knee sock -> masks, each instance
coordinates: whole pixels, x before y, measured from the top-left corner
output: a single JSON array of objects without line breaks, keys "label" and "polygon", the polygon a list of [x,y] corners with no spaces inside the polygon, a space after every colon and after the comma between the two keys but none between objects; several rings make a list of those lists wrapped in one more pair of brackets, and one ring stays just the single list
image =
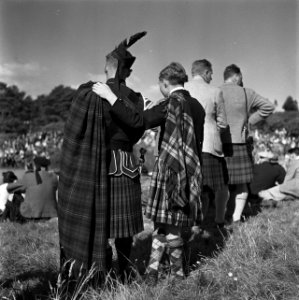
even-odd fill
[{"label": "knee sock", "polygon": [[119,272],[121,277],[121,280],[124,281],[127,274],[126,273],[126,269],[128,265],[131,251],[132,243],[132,237],[127,237],[129,238],[116,238],[115,241],[115,247],[117,252],[119,268]]},{"label": "knee sock", "polygon": [[147,273],[157,273],[158,271],[159,265],[164,252],[165,251],[166,241],[165,235],[159,234],[155,236],[154,235],[152,243],[151,254],[149,264],[147,269]]},{"label": "knee sock", "polygon": [[204,189],[204,191],[202,193],[202,208],[203,218],[204,220],[207,216],[209,208],[209,195],[208,191]]},{"label": "knee sock", "polygon": [[219,224],[224,223],[225,219],[225,216],[226,208],[229,196],[228,187],[225,187],[224,189],[216,191],[215,194],[215,206],[216,210],[215,217],[215,222]]},{"label": "knee sock", "polygon": [[235,200],[235,208],[233,216],[233,221],[239,221],[241,218],[242,213],[246,204],[246,201],[248,196],[248,192],[240,192],[242,193],[237,193]]},{"label": "knee sock", "polygon": [[183,266],[183,239],[180,237],[175,235],[169,234],[168,234],[166,238],[167,238],[167,245],[169,249],[169,255],[171,270],[171,274],[176,277],[178,278],[182,278],[184,277]]}]

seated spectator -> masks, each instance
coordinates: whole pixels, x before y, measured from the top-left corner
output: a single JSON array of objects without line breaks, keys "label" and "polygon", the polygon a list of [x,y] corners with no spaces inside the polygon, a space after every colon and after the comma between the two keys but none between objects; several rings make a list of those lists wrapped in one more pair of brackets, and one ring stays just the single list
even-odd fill
[{"label": "seated spectator", "polygon": [[254,165],[253,174],[253,179],[250,185],[250,191],[252,197],[258,196],[258,193],[263,190],[266,190],[278,184],[281,184],[284,180],[286,173],[283,167],[278,163],[278,159],[275,157],[273,153],[268,151],[258,153],[259,161]]},{"label": "seated spectator", "polygon": [[[287,169],[286,175],[283,183],[272,188],[260,191],[258,194],[262,199],[269,202],[285,200],[289,198],[299,198],[299,147],[293,148],[288,151],[287,158],[288,158]],[[267,177],[271,174],[266,174]]]},{"label": "seated spectator", "polygon": [[18,178],[12,171],[2,172],[3,178],[3,182],[0,186],[0,216],[1,220],[4,220],[8,218],[8,214],[9,206],[10,208],[9,202],[12,202],[13,198],[14,195],[8,193],[7,188],[8,184],[11,183],[15,182]]},{"label": "seated spectator", "polygon": [[31,219],[39,219],[46,218],[57,217],[57,207],[56,192],[58,185],[58,180],[56,174],[48,172],[48,168],[50,161],[43,157],[36,157],[34,160],[35,170],[33,171],[29,169],[24,175],[21,181],[9,184],[7,187],[8,192],[12,193],[17,191],[25,193],[25,200],[21,205],[20,210],[21,214],[26,218]]}]

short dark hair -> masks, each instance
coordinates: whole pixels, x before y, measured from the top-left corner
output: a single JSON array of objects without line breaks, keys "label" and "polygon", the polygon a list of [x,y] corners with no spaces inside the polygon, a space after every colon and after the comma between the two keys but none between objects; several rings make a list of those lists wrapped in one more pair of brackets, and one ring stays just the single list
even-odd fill
[{"label": "short dark hair", "polygon": [[184,68],[181,64],[176,62],[173,62],[170,64],[161,71],[159,75],[159,80],[161,81],[164,79],[169,81],[171,85],[182,84],[182,85],[186,82],[188,81],[188,77]]},{"label": "short dark hair", "polygon": [[295,147],[290,149],[286,152],[289,154],[296,154],[294,155],[299,156],[299,147]]},{"label": "short dark hair", "polygon": [[15,172],[9,171],[5,172],[2,173],[3,177],[3,183],[12,183],[16,180],[18,179],[16,175],[13,173]]},{"label": "short dark hair", "polygon": [[223,76],[224,76],[224,80],[226,80],[236,74],[239,75],[241,75],[241,69],[237,66],[238,65],[232,64],[230,65],[225,68]]},{"label": "short dark hair", "polygon": [[203,73],[203,71],[208,70],[212,70],[212,65],[209,61],[205,59],[200,59],[202,60],[197,60],[192,63],[191,71],[192,75],[193,76],[199,74],[199,75]]}]

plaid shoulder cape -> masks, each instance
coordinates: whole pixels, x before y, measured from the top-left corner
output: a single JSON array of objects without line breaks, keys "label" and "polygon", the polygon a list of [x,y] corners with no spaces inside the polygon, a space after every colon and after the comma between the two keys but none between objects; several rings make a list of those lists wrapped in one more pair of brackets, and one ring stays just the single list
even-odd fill
[{"label": "plaid shoulder cape", "polygon": [[65,125],[64,138],[61,155],[60,176],[58,191],[58,210],[60,243],[67,259],[74,259],[79,266],[83,264],[83,268],[90,268],[93,263],[101,271],[105,270],[107,238],[107,222],[108,200],[107,177],[105,136],[105,130],[103,114],[103,103],[100,99],[91,89],[93,83],[89,82],[80,86],[73,99],[69,117]]},{"label": "plaid shoulder cape", "polygon": [[200,196],[201,192],[202,178],[201,167],[199,158],[196,148],[196,140],[193,121],[191,115],[191,110],[183,94],[179,91],[172,93],[169,99],[168,110],[168,114],[165,125],[165,129],[158,160],[156,164],[158,172],[154,172],[151,182],[150,195],[152,203],[156,203],[165,202],[166,211],[183,211],[193,222],[201,220],[202,216],[201,209],[201,200]]}]

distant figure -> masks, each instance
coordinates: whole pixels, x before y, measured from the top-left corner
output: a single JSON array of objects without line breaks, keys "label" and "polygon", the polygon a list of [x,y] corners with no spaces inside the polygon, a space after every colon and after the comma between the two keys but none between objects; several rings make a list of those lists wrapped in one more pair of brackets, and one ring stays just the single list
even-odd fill
[{"label": "distant figure", "polygon": [[7,188],[8,184],[11,183],[15,182],[17,179],[17,177],[12,171],[2,172],[3,178],[3,182],[0,186],[0,219],[3,220],[9,218],[9,207],[11,207],[11,205],[13,198],[14,195],[8,193]]},{"label": "distant figure", "polygon": [[278,184],[281,184],[284,180],[286,173],[285,169],[279,164],[275,158],[273,153],[264,151],[258,154],[259,158],[258,163],[254,165],[253,170],[253,179],[250,185],[251,196],[257,196],[260,191],[268,189]]},{"label": "distant figure", "polygon": [[[230,157],[226,157],[227,166],[229,175],[230,195],[230,202],[235,206],[232,218],[232,222],[239,222],[248,197],[248,189],[247,185],[253,180],[253,166],[252,151],[248,135],[249,127],[268,117],[274,111],[274,105],[267,99],[259,95],[251,89],[247,88],[243,88],[242,74],[240,68],[234,64],[225,68],[224,73],[224,83],[221,87],[223,94],[227,120],[230,130],[225,146],[230,149]],[[252,114],[250,112],[254,110]]]},{"label": "distant figure", "polygon": [[56,174],[48,172],[48,168],[50,161],[43,157],[37,157],[34,159],[35,171],[28,170],[20,181],[12,183],[7,186],[8,193],[20,192],[25,193],[25,201],[21,204],[20,209],[22,216],[28,219],[39,219],[57,217],[57,205],[56,192],[58,185],[58,180]]},{"label": "distant figure", "polygon": [[299,199],[299,148],[297,147],[289,150],[287,155],[289,160],[288,162],[286,175],[284,180],[282,184],[276,186],[266,190],[260,191],[259,195],[263,200],[267,201],[271,200],[276,201],[280,201],[285,200],[288,198],[292,198]]},{"label": "distant figure", "polygon": [[221,132],[227,128],[227,123],[223,97],[220,89],[209,84],[212,79],[213,70],[212,69],[212,65],[208,60],[204,59],[193,62],[192,67],[192,73],[193,79],[185,84],[185,88],[190,92],[191,96],[197,99],[203,107],[205,111],[204,134],[202,154],[203,168],[203,198],[202,196],[204,218],[208,212],[209,202],[209,192],[213,191],[215,198],[216,215],[215,216],[215,223],[218,228],[222,228],[224,226],[225,218],[225,211],[229,195],[228,192],[228,175],[222,147]]}]

